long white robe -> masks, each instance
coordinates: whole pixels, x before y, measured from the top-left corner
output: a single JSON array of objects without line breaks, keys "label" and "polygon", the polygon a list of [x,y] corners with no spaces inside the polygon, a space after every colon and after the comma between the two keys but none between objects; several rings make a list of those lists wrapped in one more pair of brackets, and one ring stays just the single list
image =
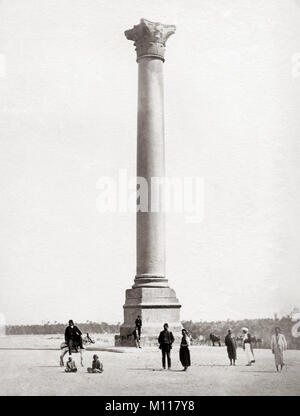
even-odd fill
[{"label": "long white robe", "polygon": [[252,351],[251,352],[251,347],[250,343],[245,343],[245,350],[246,356],[248,363],[251,363],[251,361],[254,361],[254,357]]},{"label": "long white robe", "polygon": [[[246,357],[248,363],[252,363],[250,362],[254,361],[254,357],[251,348],[251,344],[248,342],[244,342]],[[244,341],[248,339],[248,332],[244,337]]]},{"label": "long white robe", "polygon": [[287,349],[287,342],[284,335],[280,333],[278,337],[274,334],[271,339],[271,348],[274,355],[275,362],[276,366],[280,365],[284,365],[284,353]]}]

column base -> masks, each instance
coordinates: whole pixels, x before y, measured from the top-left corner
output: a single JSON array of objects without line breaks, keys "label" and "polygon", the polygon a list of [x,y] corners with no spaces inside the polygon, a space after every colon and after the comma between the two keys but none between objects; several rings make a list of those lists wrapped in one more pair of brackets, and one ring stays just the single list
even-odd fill
[{"label": "column base", "polygon": [[132,288],[144,287],[161,288],[159,287],[169,288],[168,281],[168,279],[164,278],[166,277],[161,275],[143,274],[137,274],[135,277],[134,284]]},{"label": "column base", "polygon": [[[137,348],[134,340],[132,336],[127,337],[119,335],[115,335],[115,346],[118,347],[118,346],[123,347],[132,347]],[[158,347],[158,337],[159,333],[155,336],[151,336],[145,335],[141,334],[140,345],[142,347],[151,347],[155,346]],[[174,345],[178,345],[180,344],[182,335],[174,334],[174,331],[172,331],[175,341],[174,340]]]},{"label": "column base", "polygon": [[120,328],[120,336],[115,336],[115,345],[124,346],[135,346],[134,339],[132,333],[135,327],[135,320],[139,314],[142,319],[142,324],[141,345],[157,345],[157,339],[160,333],[163,329],[163,324],[168,323],[170,329],[173,333],[176,343],[181,337],[181,332],[182,326],[180,320],[180,310],[181,306],[177,298],[174,290],[168,287],[136,287],[126,290],[126,299],[124,307],[124,322]]}]

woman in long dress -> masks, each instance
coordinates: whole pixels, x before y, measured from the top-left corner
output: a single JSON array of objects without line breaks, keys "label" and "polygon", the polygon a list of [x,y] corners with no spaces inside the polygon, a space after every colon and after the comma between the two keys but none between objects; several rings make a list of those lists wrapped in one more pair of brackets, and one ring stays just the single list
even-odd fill
[{"label": "woman in long dress", "polygon": [[229,328],[228,333],[225,338],[225,344],[227,348],[228,357],[230,361],[230,365],[234,365],[235,367],[235,362],[237,358],[236,350],[237,348],[236,341],[232,333],[231,328],[230,330]]},{"label": "woman in long dress", "polygon": [[244,334],[243,339],[243,348],[246,354],[246,358],[248,363],[246,364],[247,366],[251,366],[255,361],[252,349],[252,345],[251,336],[248,331],[248,328],[242,328],[243,334]]},{"label": "woman in long dress", "polygon": [[285,336],[280,332],[280,328],[276,326],[275,330],[275,334],[272,335],[271,341],[271,345],[272,353],[274,354],[275,364],[276,368],[278,372],[281,371],[284,365],[284,353],[287,349],[287,342]]},{"label": "woman in long dress", "polygon": [[187,369],[191,364],[189,347],[190,345],[190,338],[186,330],[184,329],[182,329],[182,338],[180,346],[179,355],[181,363],[184,368],[183,371],[186,371]]}]

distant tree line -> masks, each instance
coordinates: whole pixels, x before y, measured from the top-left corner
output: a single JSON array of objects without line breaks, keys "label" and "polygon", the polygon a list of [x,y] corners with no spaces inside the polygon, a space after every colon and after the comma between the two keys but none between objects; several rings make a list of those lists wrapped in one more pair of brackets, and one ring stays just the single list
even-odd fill
[{"label": "distant tree line", "polygon": [[[6,335],[36,335],[59,334],[63,334],[67,325],[66,323],[54,323],[46,322],[48,323],[37,325],[6,325]],[[120,324],[109,324],[105,322],[100,323],[88,321],[84,323],[75,323],[80,329],[83,333],[118,333],[120,328]]]}]

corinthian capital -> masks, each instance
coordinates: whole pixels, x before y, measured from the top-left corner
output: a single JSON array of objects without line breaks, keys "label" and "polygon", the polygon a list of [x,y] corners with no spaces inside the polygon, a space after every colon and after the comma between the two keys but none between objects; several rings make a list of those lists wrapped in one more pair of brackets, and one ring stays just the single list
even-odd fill
[{"label": "corinthian capital", "polygon": [[137,61],[143,57],[154,57],[160,59],[164,61],[165,44],[167,40],[171,35],[175,33],[176,27],[173,25],[166,25],[156,22],[152,22],[145,19],[141,19],[140,23],[136,25],[132,29],[125,31],[125,35],[128,40],[133,40],[136,47],[137,57]]}]

